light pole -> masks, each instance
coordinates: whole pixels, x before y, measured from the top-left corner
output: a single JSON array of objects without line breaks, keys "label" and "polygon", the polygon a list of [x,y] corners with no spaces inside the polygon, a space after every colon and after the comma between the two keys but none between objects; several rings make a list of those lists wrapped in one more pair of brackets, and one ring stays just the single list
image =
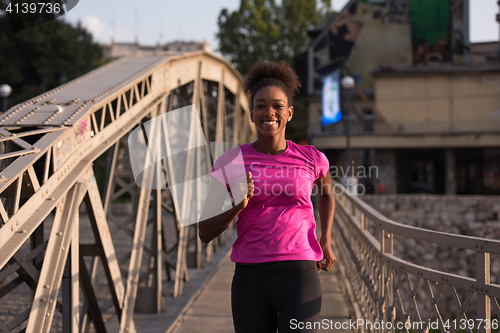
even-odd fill
[{"label": "light pole", "polygon": [[[353,176],[349,176],[349,169],[350,169],[352,160],[351,155],[351,92],[354,87],[355,83],[353,78],[349,76],[345,76],[340,80],[340,84],[347,98],[347,109],[345,114],[347,119],[345,121],[346,147],[346,171],[342,174],[346,175],[339,180],[344,186],[349,194],[356,194],[356,190],[358,179]],[[354,175],[354,170],[352,172]]]},{"label": "light pole", "polygon": [[341,85],[345,92],[347,96],[347,109],[346,132],[346,139],[347,145],[346,149],[347,161],[347,165],[348,167],[351,163],[351,158],[350,135],[350,119],[351,97],[351,92],[355,85],[355,81],[354,80],[351,76],[347,76],[341,79]]},{"label": "light pole", "polygon": [[0,85],[0,96],[3,97],[3,111],[1,112],[6,112],[7,110],[7,99],[10,94],[11,94],[12,90],[12,88],[7,84],[4,84]]}]

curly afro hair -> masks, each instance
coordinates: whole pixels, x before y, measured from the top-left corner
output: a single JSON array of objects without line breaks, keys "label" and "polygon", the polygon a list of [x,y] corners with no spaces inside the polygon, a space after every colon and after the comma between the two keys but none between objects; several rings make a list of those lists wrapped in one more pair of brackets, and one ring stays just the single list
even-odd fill
[{"label": "curly afro hair", "polygon": [[245,75],[245,81],[244,85],[245,91],[250,97],[250,108],[253,109],[253,100],[258,90],[267,86],[275,86],[281,88],[288,98],[288,105],[292,106],[292,99],[294,95],[298,90],[301,85],[300,81],[297,75],[287,62],[281,61],[277,63],[268,61],[259,61],[254,64],[249,71],[249,73]]}]

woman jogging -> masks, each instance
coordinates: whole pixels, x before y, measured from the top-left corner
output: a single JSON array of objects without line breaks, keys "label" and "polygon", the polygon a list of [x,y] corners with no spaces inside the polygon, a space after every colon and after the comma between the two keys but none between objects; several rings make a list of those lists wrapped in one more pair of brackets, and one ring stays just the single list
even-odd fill
[{"label": "woman jogging", "polygon": [[[222,233],[236,216],[237,238],[233,245],[231,260],[236,263],[231,292],[233,320],[236,333],[307,332],[317,332],[313,329],[297,329],[297,327],[313,327],[320,321],[321,299],[321,287],[318,274],[321,270],[330,270],[336,259],[331,247],[331,232],[335,206],[327,158],[313,146],[301,146],[284,138],[286,126],[293,116],[292,97],[301,85],[297,76],[287,63],[257,62],[245,77],[245,91],[250,95],[250,114],[257,131],[256,141],[225,152],[215,163],[211,173],[208,195],[204,205],[199,231],[200,240],[207,243]],[[321,237],[318,243],[311,196],[313,190],[318,193],[321,225]],[[228,189],[235,200],[232,208],[221,212]],[[243,196],[238,193],[243,181]]]}]

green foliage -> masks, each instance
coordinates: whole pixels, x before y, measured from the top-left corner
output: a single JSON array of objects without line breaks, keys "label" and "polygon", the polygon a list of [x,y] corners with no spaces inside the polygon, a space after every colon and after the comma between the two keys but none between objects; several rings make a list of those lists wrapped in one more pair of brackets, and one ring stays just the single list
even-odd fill
[{"label": "green foliage", "polygon": [[65,0],[48,0],[41,2],[21,0],[0,0],[0,9],[7,15],[11,30],[15,33],[32,28],[39,25],[49,22],[65,14]]},{"label": "green foliage", "polygon": [[241,73],[246,74],[255,61],[264,60],[277,61],[284,60],[293,66],[293,56],[304,50],[310,42],[307,32],[311,28],[331,10],[331,0],[282,0],[278,3],[274,0],[241,0],[240,9],[233,12],[224,9],[219,13],[218,23],[219,29],[217,36],[219,43],[219,51],[231,61]]},{"label": "green foliage", "polygon": [[91,34],[80,26],[74,27],[60,19],[54,20],[26,30],[15,33],[12,32],[7,16],[0,16],[0,84],[9,84],[13,90],[12,94],[9,98],[9,107],[33,97],[82,75],[101,65],[102,51],[100,46],[93,42]]}]

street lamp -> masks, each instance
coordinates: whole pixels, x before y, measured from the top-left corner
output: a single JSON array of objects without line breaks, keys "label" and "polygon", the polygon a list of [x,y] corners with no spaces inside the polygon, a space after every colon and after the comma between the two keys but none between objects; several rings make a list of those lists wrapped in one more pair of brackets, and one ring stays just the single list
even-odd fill
[{"label": "street lamp", "polygon": [[7,110],[7,99],[10,94],[11,94],[12,90],[12,88],[7,84],[3,84],[1,85],[0,86],[0,96],[3,97],[3,112],[6,112]]},{"label": "street lamp", "polygon": [[352,161],[351,157],[350,136],[350,124],[351,94],[352,90],[355,86],[355,80],[350,76],[346,76],[341,79],[341,86],[343,89],[347,98],[346,123],[345,121],[346,131],[346,168],[346,176],[343,181],[344,185],[348,190],[350,194],[354,193],[354,189],[356,188],[357,180],[355,177],[349,177],[348,172]]}]

